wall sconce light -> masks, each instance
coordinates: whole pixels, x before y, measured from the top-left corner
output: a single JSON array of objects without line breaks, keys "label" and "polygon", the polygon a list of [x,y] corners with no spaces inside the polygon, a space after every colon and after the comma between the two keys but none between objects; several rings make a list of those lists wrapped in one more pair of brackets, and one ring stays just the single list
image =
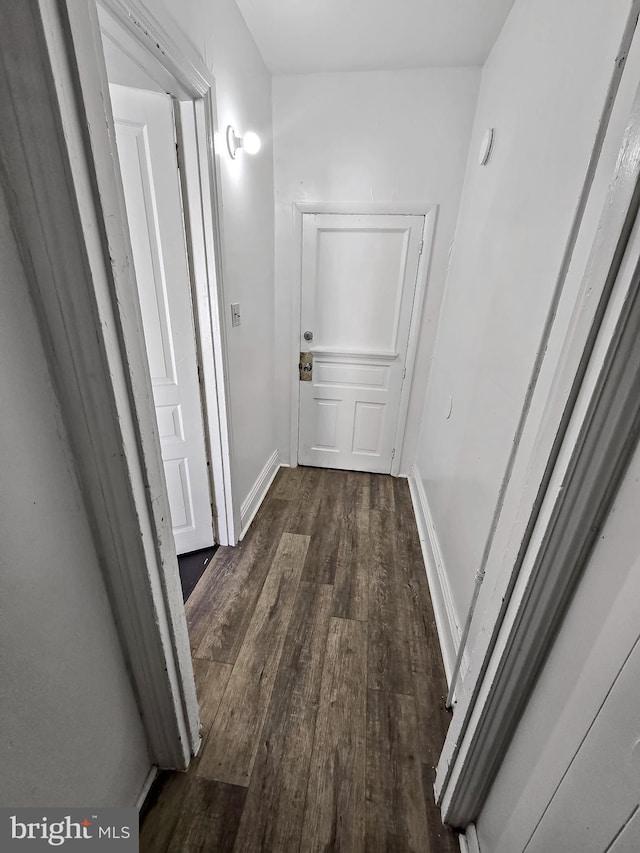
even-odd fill
[{"label": "wall sconce light", "polygon": [[249,154],[256,154],[260,149],[261,145],[261,141],[259,137],[255,132],[249,131],[242,137],[237,136],[232,126],[228,125],[226,134],[227,147],[231,158],[235,159],[238,151],[241,147]]}]

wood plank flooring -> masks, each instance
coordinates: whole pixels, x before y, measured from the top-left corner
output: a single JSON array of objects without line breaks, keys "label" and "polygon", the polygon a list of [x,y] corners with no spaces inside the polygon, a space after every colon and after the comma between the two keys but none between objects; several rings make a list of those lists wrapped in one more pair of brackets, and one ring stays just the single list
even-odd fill
[{"label": "wood plank flooring", "polygon": [[434,768],[450,718],[443,707],[446,689],[430,597],[406,479],[311,468],[281,469],[243,542],[235,548],[219,548],[185,606],[201,713],[203,747],[187,773],[164,773],[149,798],[141,828],[141,850],[156,853],[182,851],[297,853],[340,851],[347,853],[458,853],[456,836],[442,826],[432,793]]}]

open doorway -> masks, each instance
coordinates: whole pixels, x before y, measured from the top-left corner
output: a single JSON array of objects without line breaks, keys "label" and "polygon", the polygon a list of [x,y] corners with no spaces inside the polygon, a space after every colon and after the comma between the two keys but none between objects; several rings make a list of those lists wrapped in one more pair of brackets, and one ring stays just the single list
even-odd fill
[{"label": "open doorway", "polygon": [[[206,256],[207,205],[203,195],[201,166],[202,140],[198,138],[196,98],[186,96],[184,83],[135,40],[118,16],[123,4],[107,2],[98,6],[118,155],[124,192],[157,428],[183,596],[185,602],[219,545],[234,543],[235,537],[230,492],[230,468],[228,430],[225,414],[222,328],[216,322],[216,293],[210,290],[216,281],[213,258]],[[209,227],[215,232],[212,206]]]},{"label": "open doorway", "polygon": [[145,342],[152,384],[155,410],[177,555],[213,546],[215,506],[208,476],[208,452],[206,447],[194,318],[192,306],[188,255],[180,199],[180,186],[171,98],[166,94],[110,84],[110,91]]}]

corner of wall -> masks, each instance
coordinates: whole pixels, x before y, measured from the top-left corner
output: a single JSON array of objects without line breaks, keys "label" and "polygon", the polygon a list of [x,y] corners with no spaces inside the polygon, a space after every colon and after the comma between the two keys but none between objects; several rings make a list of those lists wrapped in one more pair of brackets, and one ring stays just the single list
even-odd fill
[{"label": "corner of wall", "polygon": [[250,525],[265,497],[277,473],[278,469],[282,466],[278,449],[274,450],[261,471],[241,506],[240,513],[240,525],[241,529],[239,541],[243,539]]}]

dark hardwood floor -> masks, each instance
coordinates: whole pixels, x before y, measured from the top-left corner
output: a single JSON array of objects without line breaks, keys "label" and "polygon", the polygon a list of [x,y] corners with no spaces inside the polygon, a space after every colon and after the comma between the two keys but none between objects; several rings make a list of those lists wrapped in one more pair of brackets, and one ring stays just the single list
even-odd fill
[{"label": "dark hardwood floor", "polygon": [[165,773],[152,793],[141,827],[141,851],[234,851],[379,853],[458,853],[456,837],[441,825],[432,790],[434,768],[449,719],[444,707],[446,688],[431,603],[406,480],[376,475],[305,468],[281,469],[244,541],[237,548],[219,548],[186,605],[202,721],[203,747],[187,773]]}]

